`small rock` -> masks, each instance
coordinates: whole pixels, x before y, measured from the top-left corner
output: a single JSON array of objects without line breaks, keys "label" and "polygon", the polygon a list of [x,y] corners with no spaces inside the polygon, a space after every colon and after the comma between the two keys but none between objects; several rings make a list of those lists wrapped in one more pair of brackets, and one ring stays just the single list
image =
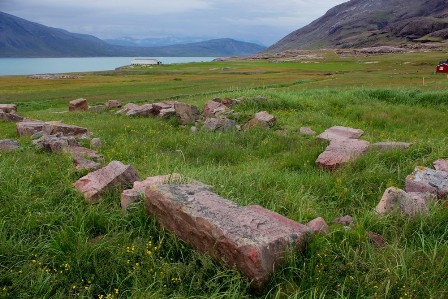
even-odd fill
[{"label": "small rock", "polygon": [[20,146],[17,140],[9,139],[2,139],[4,140],[0,140],[0,151],[12,151],[16,150],[20,148]]},{"label": "small rock", "polygon": [[100,139],[98,138],[94,138],[90,140],[90,146],[96,148],[100,148],[102,147],[102,143]]},{"label": "small rock", "polygon": [[196,122],[200,117],[200,113],[197,107],[193,105],[189,105],[184,103],[176,103],[175,106],[175,112],[180,124],[183,125],[192,124]]},{"label": "small rock", "polygon": [[83,98],[80,98],[69,102],[69,111],[81,111],[88,110],[89,107],[88,104],[87,100]]},{"label": "small rock", "polygon": [[172,116],[176,115],[176,111],[175,108],[169,108],[165,109],[161,109],[158,114],[159,117],[164,118],[168,118]]},{"label": "small rock", "polygon": [[76,140],[73,136],[62,136],[62,134],[52,135],[48,135],[44,134],[43,136],[33,141],[33,144],[39,149],[43,149],[50,152],[61,152],[65,150],[71,146],[77,146],[78,144]]},{"label": "small rock", "polygon": [[16,114],[17,112],[17,106],[14,104],[0,104],[0,112],[2,112],[12,114]]},{"label": "small rock", "polygon": [[137,109],[140,106],[138,105],[133,103],[129,103],[127,104],[120,110],[115,113],[118,114],[125,114],[130,111],[133,110]]},{"label": "small rock", "polygon": [[255,114],[255,119],[259,120],[260,121],[265,122],[269,125],[274,125],[276,122],[277,121],[275,117],[267,112],[266,111],[262,111]]},{"label": "small rock", "polygon": [[448,172],[448,160],[438,160],[433,163],[435,169],[439,171],[443,171]]},{"label": "small rock", "polygon": [[220,132],[229,131],[236,129],[236,121],[225,118],[207,118],[203,126],[203,129],[207,131],[213,131],[211,132],[217,131],[222,131]]},{"label": "small rock", "polygon": [[403,212],[407,217],[412,217],[420,213],[428,213],[428,209],[426,205],[426,201],[429,195],[429,194],[413,192],[406,192],[398,188],[394,187],[389,187],[384,193],[381,199],[376,208],[376,212],[381,215],[390,213],[396,210]]},{"label": "small rock", "polygon": [[74,157],[80,157],[87,158],[93,160],[97,162],[104,162],[104,158],[102,155],[95,151],[91,149],[79,146],[73,145],[70,146],[65,148],[64,147],[64,152],[68,153]]},{"label": "small rock", "polygon": [[371,148],[381,151],[386,151],[398,149],[399,150],[403,150],[408,149],[411,145],[412,147],[412,143],[400,142],[380,142],[371,145]]},{"label": "small rock", "polygon": [[448,172],[437,170],[430,169],[425,167],[417,167],[412,174],[406,177],[406,192],[430,193],[435,195],[439,198],[447,197],[448,193]]},{"label": "small rock", "polygon": [[81,192],[89,203],[98,203],[102,194],[107,191],[111,190],[114,188],[123,188],[132,184],[139,179],[137,174],[131,165],[124,165],[118,161],[112,161],[108,165],[81,178],[76,182],[74,183],[74,187]]},{"label": "small rock", "polygon": [[222,115],[229,111],[229,108],[223,103],[221,99],[217,98],[206,102],[204,106],[204,115],[207,117],[212,117],[216,115]]},{"label": "small rock", "polygon": [[150,116],[154,116],[155,115],[155,111],[152,104],[143,104],[145,105],[137,106],[129,106],[134,108],[131,109],[130,107],[126,113],[126,116],[143,116],[145,117]]},{"label": "small rock", "polygon": [[97,170],[101,168],[101,164],[100,163],[89,160],[81,156],[75,156],[73,159],[73,161],[78,171],[85,170],[89,171],[89,172]]},{"label": "small rock", "polygon": [[0,112],[0,120],[7,122],[20,122],[24,120],[24,118],[18,115],[13,113],[9,113],[1,112],[1,109]]},{"label": "small rock", "polygon": [[196,126],[192,126],[190,129],[191,132],[193,133],[197,133],[198,132],[198,128]]},{"label": "small rock", "polygon": [[350,226],[354,225],[354,220],[351,216],[347,215],[342,217],[336,218],[331,222],[334,224],[341,224],[345,226]]},{"label": "small rock", "polygon": [[322,234],[326,234],[329,232],[329,228],[328,225],[322,217],[319,217],[315,219],[306,224],[306,226],[310,228],[314,234],[320,233]]},{"label": "small rock", "polygon": [[255,118],[253,119],[252,119],[242,126],[242,130],[249,130],[255,128],[260,128],[265,130],[269,130],[269,124],[266,122]]},{"label": "small rock", "polygon": [[383,248],[387,246],[388,244],[384,237],[376,233],[370,231],[366,233],[368,234],[367,235],[370,240],[374,245],[375,247],[379,248]]},{"label": "small rock", "polygon": [[347,127],[339,126],[334,126],[326,130],[317,137],[320,139],[330,141],[337,139],[359,139],[364,133],[364,131]]},{"label": "small rock", "polygon": [[121,108],[122,106],[122,105],[119,101],[115,100],[111,100],[107,101],[105,105],[106,105],[107,108]]},{"label": "small rock", "polygon": [[307,127],[301,127],[300,130],[300,134],[303,135],[307,135],[311,136],[316,135],[316,132],[313,130]]}]

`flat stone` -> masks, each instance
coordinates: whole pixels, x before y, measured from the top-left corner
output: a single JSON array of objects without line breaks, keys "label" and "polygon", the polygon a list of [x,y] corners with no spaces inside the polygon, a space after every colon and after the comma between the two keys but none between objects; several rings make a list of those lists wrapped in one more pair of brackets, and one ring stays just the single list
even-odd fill
[{"label": "flat stone", "polygon": [[24,120],[24,118],[14,113],[9,113],[3,112],[2,113],[0,109],[0,120],[7,122],[20,122]]},{"label": "flat stone", "polygon": [[137,174],[131,165],[125,165],[118,161],[111,161],[108,165],[81,178],[78,181],[74,183],[74,187],[83,194],[87,202],[92,203],[98,203],[104,192],[109,191],[115,188],[121,188],[123,189],[127,186],[131,185],[139,179]]},{"label": "flat stone", "polygon": [[334,126],[326,130],[318,136],[319,139],[331,141],[331,140],[348,138],[349,139],[359,139],[364,133],[364,131],[359,129],[355,129],[348,127],[338,126]]},{"label": "flat stone", "polygon": [[64,152],[68,153],[74,157],[81,157],[96,161],[97,162],[104,162],[104,157],[100,154],[94,150],[87,148],[75,145],[71,145],[68,147],[64,148]]},{"label": "flat stone", "polygon": [[20,146],[17,140],[9,139],[2,139],[4,140],[0,140],[0,151],[12,151],[16,150],[20,148]]},{"label": "flat stone", "polygon": [[75,165],[77,170],[79,171],[86,170],[90,172],[93,171],[97,170],[101,168],[101,164],[97,162],[93,161],[92,161],[81,156],[76,156],[73,158],[73,162]]},{"label": "flat stone", "polygon": [[144,117],[153,116],[155,115],[155,111],[152,104],[144,104],[144,105],[133,107],[133,108],[128,110],[126,113],[127,116],[142,116]]},{"label": "flat stone", "polygon": [[435,169],[439,171],[443,171],[448,172],[448,160],[438,160],[433,163]]},{"label": "flat stone", "polygon": [[256,288],[260,288],[267,282],[289,248],[302,250],[308,241],[309,235],[309,229],[303,225],[259,206],[252,206],[242,207],[211,192],[209,188],[203,186],[185,185],[160,185],[147,188],[145,194],[145,208],[148,214],[155,217],[162,226],[169,230],[201,252],[208,253],[214,258],[236,268],[249,277]]},{"label": "flat stone", "polygon": [[108,108],[121,108],[122,106],[122,105],[119,101],[115,100],[110,100],[106,102],[105,106]]},{"label": "flat stone", "polygon": [[220,132],[235,130],[236,128],[236,121],[230,119],[224,118],[207,118],[203,126],[203,129],[207,131],[222,131]]},{"label": "flat stone", "polygon": [[19,136],[32,136],[32,135],[43,131],[43,126],[44,128],[45,123],[41,121],[22,121],[24,122],[20,122],[16,123],[16,129]]},{"label": "flat stone", "polygon": [[158,114],[159,117],[164,118],[168,118],[172,116],[174,116],[176,115],[176,111],[175,108],[168,108],[166,109],[161,109]]},{"label": "flat stone", "polygon": [[307,227],[311,229],[314,234],[319,234],[317,233],[323,234],[327,234],[329,231],[329,227],[325,220],[321,217],[319,217],[317,218],[312,220],[306,224]]},{"label": "flat stone", "polygon": [[160,113],[161,110],[168,109],[174,109],[177,102],[172,101],[169,101],[165,102],[160,102],[152,103],[154,111],[156,112],[156,115]]},{"label": "flat stone", "polygon": [[15,114],[17,111],[17,106],[14,104],[0,104],[0,111],[1,111],[5,113],[10,113]]},{"label": "flat stone", "polygon": [[340,224],[346,226],[350,226],[354,225],[354,219],[349,215],[344,215],[346,216],[336,218],[331,222],[334,224]]},{"label": "flat stone", "polygon": [[333,170],[357,158],[366,152],[369,148],[369,142],[363,140],[353,139],[347,139],[332,139],[329,146],[325,150],[322,154],[320,154],[316,161],[316,164],[327,170]]},{"label": "flat stone", "polygon": [[269,128],[269,123],[260,120],[256,118],[254,118],[252,119],[242,126],[242,130],[248,130],[256,128],[262,128],[260,129],[268,130]]},{"label": "flat stone", "polygon": [[115,113],[118,114],[125,114],[130,111],[133,110],[134,110],[140,106],[138,105],[133,103],[129,103],[127,104],[120,110]]},{"label": "flat stone", "polygon": [[43,132],[48,135],[53,135],[59,133],[61,133],[66,136],[77,136],[86,135],[84,134],[90,135],[90,132],[85,128],[73,125],[70,125],[59,122],[46,122],[44,126],[43,127]]},{"label": "flat stone", "polygon": [[394,187],[389,187],[384,193],[382,197],[375,210],[380,215],[384,214],[388,214],[394,211],[400,211],[408,217],[413,217],[418,214],[423,213],[428,213],[428,209],[426,205],[426,201],[428,197],[428,194],[422,193],[410,192],[406,192],[398,188]]},{"label": "flat stone", "polygon": [[277,121],[275,117],[267,112],[268,111],[262,111],[255,114],[255,119],[259,120],[260,121],[265,122],[270,125],[274,125]]},{"label": "flat stone", "polygon": [[438,170],[434,170],[429,168],[418,166],[412,174],[406,177],[406,192],[410,192],[427,193],[433,194],[439,198],[445,198],[448,194],[448,172]]},{"label": "flat stone", "polygon": [[44,134],[43,136],[33,141],[33,144],[39,149],[43,149],[50,152],[61,152],[67,149],[72,146],[76,146],[79,144],[73,136],[63,136],[60,134],[54,135],[50,135]]},{"label": "flat stone", "polygon": [[301,127],[299,132],[300,132],[301,135],[307,135],[312,136],[316,135],[316,132],[313,130],[307,127]]},{"label": "flat stone", "polygon": [[371,148],[381,151],[388,151],[397,149],[398,150],[405,150],[412,146],[412,143],[400,142],[378,142],[380,143],[375,143],[371,145]]},{"label": "flat stone", "polygon": [[193,124],[198,120],[199,120],[201,116],[199,110],[196,106],[183,103],[176,103],[174,109],[175,107],[175,112],[180,124],[182,125]]},{"label": "flat stone", "polygon": [[83,98],[80,98],[69,102],[69,111],[81,111],[88,110],[89,107],[88,104],[87,100]]}]

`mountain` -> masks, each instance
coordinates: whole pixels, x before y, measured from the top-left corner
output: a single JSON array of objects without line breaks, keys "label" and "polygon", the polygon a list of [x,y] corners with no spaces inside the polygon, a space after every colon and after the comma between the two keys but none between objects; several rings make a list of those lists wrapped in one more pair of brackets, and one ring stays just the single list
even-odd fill
[{"label": "mountain", "polygon": [[390,45],[430,41],[440,41],[448,39],[448,0],[352,0],[332,8],[323,16],[304,27],[291,33],[267,49],[266,52],[279,52],[294,49],[345,48],[355,48],[371,46]]},{"label": "mountain", "polygon": [[126,46],[137,47],[155,47],[172,45],[192,43],[206,41],[210,38],[192,37],[170,37],[152,38],[138,39],[130,37],[122,37],[124,38],[106,39],[103,40],[112,45]]},{"label": "mountain", "polygon": [[225,56],[244,56],[254,54],[266,48],[256,44],[243,42],[230,39],[220,39],[177,45],[154,47],[137,47],[112,45],[102,40],[90,35],[72,33],[65,30],[46,26],[19,18],[6,13],[0,12],[0,57],[89,57],[150,56],[154,57],[173,56],[206,56],[210,57]]}]

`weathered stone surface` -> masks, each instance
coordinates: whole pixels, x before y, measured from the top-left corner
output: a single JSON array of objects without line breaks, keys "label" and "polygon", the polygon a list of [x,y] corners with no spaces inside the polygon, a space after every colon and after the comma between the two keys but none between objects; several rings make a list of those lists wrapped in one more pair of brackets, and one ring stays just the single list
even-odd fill
[{"label": "weathered stone surface", "polygon": [[269,128],[269,124],[267,122],[259,120],[260,119],[255,118],[253,119],[252,119],[242,126],[242,130],[249,130],[255,128],[260,128],[266,130],[270,129]]},{"label": "weathered stone surface", "polygon": [[161,185],[147,188],[145,194],[145,208],[148,214],[156,217],[159,223],[167,229],[172,231],[180,238],[190,244],[199,251],[208,253],[214,258],[237,268],[251,279],[255,287],[261,287],[266,283],[276,267],[281,261],[286,249],[291,246],[297,249],[303,249],[308,239],[309,229],[305,226],[259,206],[252,206],[242,207],[211,192],[209,188],[201,186],[185,185]]},{"label": "weathered stone surface", "polygon": [[89,172],[97,170],[101,168],[101,164],[97,162],[89,160],[81,156],[76,156],[73,158],[73,162],[75,165],[77,170],[79,171],[84,170],[88,170]]},{"label": "weathered stone surface", "polygon": [[425,167],[417,167],[413,173],[406,178],[406,192],[430,193],[435,195],[439,198],[447,197],[448,193],[448,172],[437,170],[430,169]]},{"label": "weathered stone surface", "polygon": [[92,138],[90,141],[90,146],[96,148],[101,148],[102,146],[102,144],[101,139],[97,138]]},{"label": "weathered stone surface", "polygon": [[265,122],[270,125],[274,125],[277,121],[275,117],[267,112],[268,111],[262,111],[255,114],[255,119],[257,119],[263,122]]},{"label": "weathered stone surface", "polygon": [[300,134],[303,135],[308,135],[312,136],[316,134],[317,133],[313,130],[307,127],[301,127],[300,130]]},{"label": "weathered stone surface", "polygon": [[370,231],[366,233],[368,237],[375,247],[379,248],[383,248],[387,246],[388,244],[384,237],[376,233]]},{"label": "weathered stone surface", "polygon": [[371,145],[371,148],[381,151],[386,151],[398,149],[399,150],[405,150],[412,146],[412,143],[400,142],[380,142]]},{"label": "weathered stone surface", "polygon": [[61,133],[66,136],[73,136],[90,135],[90,132],[85,128],[77,126],[65,124],[60,122],[46,122],[42,130],[45,134],[49,135],[53,135],[59,133]]},{"label": "weathered stone surface", "polygon": [[181,125],[193,124],[198,120],[199,120],[201,116],[199,110],[196,106],[183,103],[176,103],[175,105],[175,109],[176,115]]},{"label": "weathered stone surface", "polygon": [[207,131],[222,131],[220,132],[226,131],[230,131],[236,129],[236,121],[230,119],[224,118],[207,118],[203,126],[203,129]]},{"label": "weathered stone surface", "polygon": [[127,104],[120,110],[115,113],[117,114],[126,114],[126,113],[139,107],[139,105],[133,103],[129,103]]},{"label": "weathered stone surface", "polygon": [[160,102],[154,103],[152,104],[155,112],[156,112],[156,115],[160,113],[161,110],[170,109],[174,109],[175,105],[178,102],[171,101],[168,101],[164,102]]},{"label": "weathered stone surface", "polygon": [[44,131],[43,130],[43,126],[44,128],[45,123],[41,121],[24,121],[22,122],[18,122],[16,125],[16,129],[19,136],[30,136],[36,133]]},{"label": "weathered stone surface", "polygon": [[137,106],[128,106],[130,107],[126,113],[127,116],[142,116],[146,117],[155,115],[155,111],[152,104],[143,104],[145,105]]},{"label": "weathered stone surface", "polygon": [[89,107],[88,104],[87,100],[83,98],[80,98],[69,102],[69,111],[79,111],[88,110]]},{"label": "weathered stone surface", "polygon": [[115,100],[110,100],[106,102],[105,106],[109,108],[121,108],[122,106],[122,105],[119,101]]},{"label": "weathered stone surface", "polygon": [[14,113],[8,113],[2,112],[0,109],[0,120],[8,122],[19,122],[23,121],[24,118]]},{"label": "weathered stone surface", "polygon": [[205,103],[204,108],[204,115],[207,117],[211,117],[224,114],[230,110],[223,102],[221,99],[217,98],[216,99],[210,100]]},{"label": "weathered stone surface", "polygon": [[38,139],[34,140],[33,143],[38,149],[42,149],[46,150],[50,152],[61,152],[67,149],[72,146],[77,146],[78,142],[76,140],[73,136],[62,136],[62,134],[53,135],[49,135],[45,134],[43,136]]},{"label": "weathered stone surface", "polygon": [[9,139],[2,139],[4,140],[0,140],[0,151],[12,151],[16,150],[20,148],[20,146],[17,140]]},{"label": "weathered stone surface", "polygon": [[346,139],[332,139],[329,146],[325,150],[322,154],[320,154],[316,161],[316,164],[328,170],[333,170],[350,161],[355,159],[365,153],[368,149],[370,144],[366,141],[362,140],[344,138]]},{"label": "weathered stone surface", "polygon": [[121,207],[124,212],[132,203],[140,202],[143,199],[145,190],[146,188],[154,185],[167,184],[175,184],[196,183],[190,179],[184,178],[181,174],[175,173],[171,174],[149,177],[142,181],[138,181],[134,182],[132,189],[124,190],[121,195]]},{"label": "weathered stone surface", "polygon": [[15,114],[17,111],[17,106],[14,104],[0,104],[0,112]]},{"label": "weathered stone surface", "polygon": [[323,234],[327,234],[329,231],[329,227],[325,220],[321,217],[319,217],[317,218],[312,220],[306,224],[307,227],[311,229],[314,234],[320,233]]},{"label": "weathered stone surface", "polygon": [[364,133],[364,131],[347,127],[339,126],[334,126],[326,130],[318,136],[319,139],[331,141],[331,140],[348,138],[349,139],[357,139],[361,137]]},{"label": "weathered stone surface", "polygon": [[443,171],[448,172],[448,160],[438,160],[433,163],[435,169],[439,171]]},{"label": "weathered stone surface", "polygon": [[175,108],[168,108],[166,109],[161,109],[157,115],[162,118],[168,118],[172,116],[176,115],[176,111]]},{"label": "weathered stone surface", "polygon": [[137,174],[131,165],[124,165],[118,161],[112,161],[108,165],[81,178],[76,182],[74,183],[74,187],[81,192],[89,203],[95,203],[99,202],[101,195],[105,192],[114,188],[124,188],[132,184],[139,179]]},{"label": "weathered stone surface", "polygon": [[427,213],[428,209],[426,205],[426,201],[429,194],[412,192],[406,192],[398,188],[394,187],[389,187],[384,193],[381,199],[376,208],[376,212],[379,214],[387,214],[394,211],[400,211],[408,217],[412,217],[420,213]]},{"label": "weathered stone surface", "polygon": [[336,218],[331,222],[334,224],[340,224],[346,226],[350,226],[354,225],[354,220],[351,216],[347,215],[345,215],[345,216],[337,218]]},{"label": "weathered stone surface", "polygon": [[97,162],[104,162],[104,157],[100,154],[94,150],[80,146],[72,145],[64,149],[64,152],[70,154],[74,157],[81,157],[96,161]]}]

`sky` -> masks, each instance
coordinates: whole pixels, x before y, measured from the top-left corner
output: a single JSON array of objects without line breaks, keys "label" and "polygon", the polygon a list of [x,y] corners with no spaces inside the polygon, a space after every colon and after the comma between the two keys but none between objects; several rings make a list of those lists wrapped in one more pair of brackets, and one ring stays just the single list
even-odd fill
[{"label": "sky", "polygon": [[329,9],[348,0],[282,0],[278,2],[274,0],[125,0],[0,0],[0,11],[51,27],[61,28],[72,32],[90,34],[103,39],[130,37],[138,39],[149,38],[178,37],[225,38],[232,38],[244,41],[257,42],[267,45],[271,45],[291,32],[304,26],[322,15]]}]

